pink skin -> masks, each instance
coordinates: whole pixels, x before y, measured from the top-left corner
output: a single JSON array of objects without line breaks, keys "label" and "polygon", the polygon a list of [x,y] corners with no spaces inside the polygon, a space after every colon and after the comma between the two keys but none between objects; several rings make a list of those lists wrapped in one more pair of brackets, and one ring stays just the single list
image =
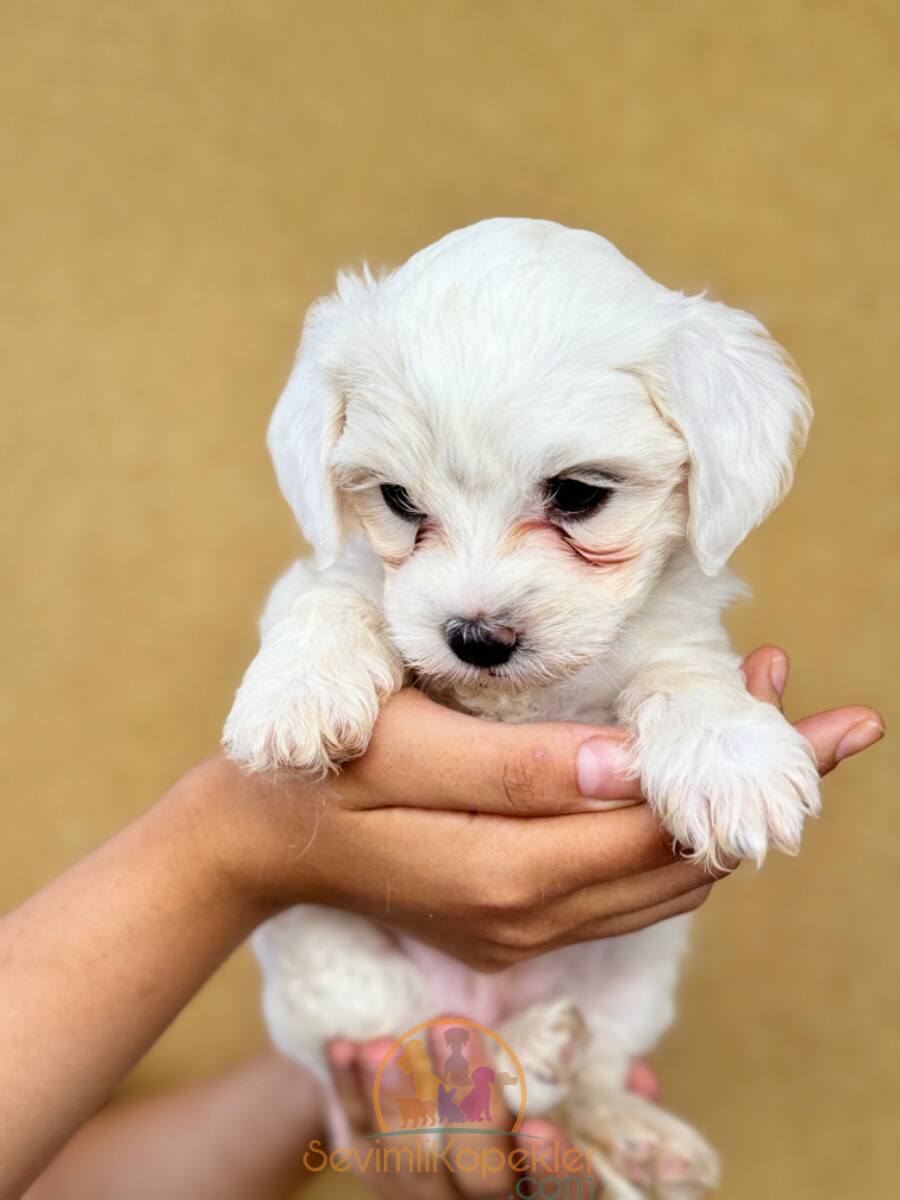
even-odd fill
[{"label": "pink skin", "polygon": [[425,520],[419,526],[416,533],[414,543],[413,552],[426,542],[430,534],[434,533],[438,526],[433,522],[429,520]]},{"label": "pink skin", "polygon": [[572,551],[583,561],[594,567],[605,567],[622,565],[632,561],[637,557],[636,553],[628,553],[627,547],[615,547],[603,548],[589,547],[578,541],[550,520],[543,518],[520,522],[515,528],[514,535],[519,536],[534,533],[549,534],[556,545],[560,540],[568,550]]},{"label": "pink skin", "polygon": [[437,529],[437,525],[431,521],[427,520],[421,523],[416,531],[413,544],[408,553],[397,556],[390,556],[382,552],[379,556],[385,567],[395,570],[403,566]]},{"label": "pink skin", "polygon": [[[629,553],[627,547],[594,548],[584,545],[547,518],[536,518],[516,524],[512,532],[513,539],[529,534],[539,533],[550,536],[554,545],[561,543],[581,560],[593,567],[613,567],[629,563],[637,557],[637,553]],[[434,522],[426,520],[417,529],[413,545],[406,555],[393,557],[381,554],[382,561],[386,567],[397,569],[409,560],[417,550],[425,544],[438,528]]]},{"label": "pink skin", "polygon": [[569,535],[563,534],[563,539],[570,548],[584,561],[592,566],[599,567],[616,566],[631,562],[636,558],[638,554],[627,554],[623,548],[604,550],[594,550],[584,546],[572,539]]}]

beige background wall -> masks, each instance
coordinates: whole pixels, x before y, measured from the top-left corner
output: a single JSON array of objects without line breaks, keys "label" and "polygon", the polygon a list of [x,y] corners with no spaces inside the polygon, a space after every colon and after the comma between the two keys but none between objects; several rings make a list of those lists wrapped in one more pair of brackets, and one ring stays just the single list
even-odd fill
[{"label": "beige background wall", "polygon": [[[451,228],[493,214],[541,215],[603,231],[664,283],[713,293],[759,314],[792,351],[808,377],[819,416],[791,498],[739,556],[757,599],[733,614],[738,644],[781,641],[795,659],[789,706],[796,714],[843,701],[871,701],[896,718],[900,261],[897,215],[900,137],[895,75],[900,37],[895,3],[600,3],[467,0],[280,2],[5,0],[0,7],[0,289],[2,782],[0,903],[11,904],[132,816],[214,743],[233,688],[254,647],[253,619],[268,584],[297,541],[263,451],[264,424],[291,358],[303,311],[342,263],[396,261]],[[894,1197],[900,1013],[896,748],[890,740],[828,782],[826,818],[809,833],[803,855],[725,884],[702,916],[679,1025],[658,1057],[669,1102],[703,1127],[726,1153],[728,1198]],[[160,1087],[207,1071],[261,1043],[252,965],[241,955],[208,987],[135,1074],[132,1089]]]}]

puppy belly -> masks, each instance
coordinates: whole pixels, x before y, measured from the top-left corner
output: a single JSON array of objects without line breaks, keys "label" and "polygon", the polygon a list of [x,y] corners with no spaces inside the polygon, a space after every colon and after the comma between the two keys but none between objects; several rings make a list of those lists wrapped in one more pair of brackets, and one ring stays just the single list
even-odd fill
[{"label": "puppy belly", "polygon": [[404,953],[418,965],[428,985],[434,1008],[433,1017],[448,1015],[464,1017],[491,1028],[495,1027],[514,1008],[521,1007],[523,1002],[513,984],[512,977],[517,968],[494,974],[483,974],[414,939],[401,938]]},{"label": "puppy belly", "polygon": [[602,941],[555,951],[497,973],[487,974],[479,973],[442,953],[413,939],[401,938],[403,951],[419,968],[427,980],[435,1016],[456,1015],[475,1021],[492,1029],[515,1013],[547,1000],[571,994],[574,989],[582,994],[586,962],[590,963],[591,986],[587,991],[601,990],[606,949]]},{"label": "puppy belly", "polygon": [[627,1057],[649,1052],[674,1018],[674,992],[680,964],[688,945],[690,918],[687,914],[624,936],[559,948],[494,974],[483,975],[414,940],[403,939],[402,952],[415,962],[427,982],[431,1016],[459,1015],[496,1030],[518,1014],[546,1002],[564,1000],[575,1005],[591,1033],[603,1046],[603,1053],[615,1057],[619,1050]]}]

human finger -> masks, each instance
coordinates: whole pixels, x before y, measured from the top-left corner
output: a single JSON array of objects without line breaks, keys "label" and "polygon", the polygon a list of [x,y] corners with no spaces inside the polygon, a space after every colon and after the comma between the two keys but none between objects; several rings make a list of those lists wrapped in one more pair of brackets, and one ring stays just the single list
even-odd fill
[{"label": "human finger", "polygon": [[335,1093],[346,1115],[352,1131],[356,1134],[367,1134],[372,1132],[369,1108],[366,1102],[357,1070],[357,1046],[347,1039],[335,1039],[329,1045],[327,1051],[328,1065]]},{"label": "human finger", "polygon": [[[429,1053],[436,1076],[442,1080],[446,1101],[464,1103],[473,1094],[485,1093],[478,1098],[485,1106],[479,1115],[485,1116],[477,1135],[453,1134],[453,1158],[457,1168],[453,1174],[453,1182],[459,1196],[481,1200],[504,1200],[509,1196],[515,1181],[513,1173],[508,1164],[512,1141],[503,1131],[512,1126],[511,1115],[503,1099],[502,1088],[496,1085],[493,1068],[489,1064],[482,1036],[477,1030],[466,1027],[469,1035],[465,1047],[465,1060],[471,1068],[470,1088],[455,1086],[448,1077],[444,1063],[448,1053],[443,1034],[453,1026],[453,1018],[449,1017],[429,1027]],[[476,1119],[473,1109],[462,1113],[467,1122]],[[479,1078],[477,1074],[483,1067],[490,1072],[490,1077]],[[476,1169],[462,1169],[470,1164],[477,1164]]]},{"label": "human finger", "polygon": [[705,865],[682,859],[666,866],[611,882],[591,885],[563,897],[547,906],[544,911],[546,920],[552,921],[559,927],[581,927],[595,921],[628,915],[669,902],[710,884],[730,873],[723,871],[712,874]]},{"label": "human finger", "polygon": [[643,1059],[634,1059],[631,1065],[626,1082],[626,1088],[652,1102],[658,1102],[661,1090],[658,1076],[654,1069]]},{"label": "human finger", "polygon": [[[384,1172],[375,1180],[369,1180],[379,1193],[390,1196],[390,1200],[454,1200],[456,1192],[446,1172],[437,1169],[418,1172],[412,1166],[417,1160],[417,1150],[421,1149],[421,1133],[411,1133],[407,1136],[391,1137],[389,1163],[386,1155]],[[379,1129],[375,1105],[376,1084],[381,1070],[381,1093],[384,1098],[389,1081],[398,1087],[400,1074],[394,1063],[384,1063],[397,1044],[390,1039],[376,1039],[358,1047],[358,1072],[362,1091],[367,1110],[367,1120],[370,1133]],[[406,1078],[404,1092],[418,1096],[418,1089],[413,1081]]]},{"label": "human finger", "polygon": [[706,901],[713,887],[713,883],[707,883],[673,899],[622,915],[590,921],[581,926],[568,930],[557,941],[549,943],[548,948],[618,936],[634,932],[665,920],[694,911]]},{"label": "human finger", "polygon": [[885,729],[883,718],[877,711],[866,706],[847,706],[812,715],[796,722],[796,727],[810,743],[821,775],[828,774],[842,761],[870,747],[882,739]]},{"label": "human finger", "polygon": [[420,693],[408,689],[392,698],[381,712],[367,754],[345,769],[343,779],[353,787],[354,801],[358,807],[406,806],[525,816],[586,812],[640,800],[640,785],[634,774],[629,738],[622,729],[561,723],[506,724],[476,718],[442,707]]},{"label": "human finger", "polygon": [[781,708],[790,670],[790,663],[787,653],[778,646],[766,645],[755,650],[744,659],[742,667],[748,691],[758,699],[772,704]]},{"label": "human finger", "polygon": [[598,883],[621,879],[681,861],[671,844],[671,839],[649,805],[643,804],[594,815],[570,815],[542,821],[538,827],[530,821],[519,833],[529,870],[548,894],[561,895]]}]

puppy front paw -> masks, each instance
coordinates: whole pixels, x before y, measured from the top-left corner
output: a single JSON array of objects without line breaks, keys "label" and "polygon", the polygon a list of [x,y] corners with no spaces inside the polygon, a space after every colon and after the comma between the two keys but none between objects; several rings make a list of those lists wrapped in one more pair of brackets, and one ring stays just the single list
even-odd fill
[{"label": "puppy front paw", "polygon": [[224,728],[222,743],[229,757],[255,772],[285,766],[319,778],[365,751],[383,701],[401,686],[402,669],[379,639],[346,632],[342,645],[285,645],[276,628],[268,638],[245,675]]},{"label": "puppy front paw", "polygon": [[819,815],[819,773],[809,743],[772,706],[747,698],[738,702],[721,701],[717,707],[700,693],[695,696],[656,697],[649,703],[659,707],[650,720],[643,711],[638,734],[639,767],[645,792],[671,834],[693,859],[717,869],[736,859],[752,859],[760,865],[771,847],[792,854],[798,853],[805,817]]},{"label": "puppy front paw", "polygon": [[320,778],[341,764],[364,753],[379,709],[379,697],[376,688],[367,685],[352,695],[343,698],[340,709],[298,681],[293,687],[271,688],[261,695],[262,688],[241,689],[226,723],[222,741],[228,756],[254,772],[284,766]]}]

